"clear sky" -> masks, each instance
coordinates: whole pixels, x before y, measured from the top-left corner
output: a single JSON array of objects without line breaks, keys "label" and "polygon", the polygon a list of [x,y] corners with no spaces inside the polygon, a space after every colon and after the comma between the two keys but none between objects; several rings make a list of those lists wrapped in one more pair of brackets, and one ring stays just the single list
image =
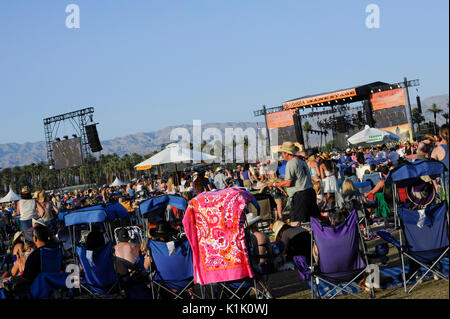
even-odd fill
[{"label": "clear sky", "polygon": [[[91,106],[95,108],[94,119],[100,123],[98,129],[101,140],[139,132],[148,132],[171,125],[192,124],[193,118],[208,122],[247,121],[264,120],[253,116],[253,112],[264,104],[270,107],[300,96],[347,88],[375,81],[398,82],[406,76],[410,79],[420,78],[419,93],[423,98],[448,93],[449,79],[449,0],[346,0],[340,1],[328,0],[100,0],[1,0],[0,5],[0,102],[2,120],[0,126],[0,143],[44,141],[43,118]],[[380,29],[366,28],[366,6],[373,3],[380,7]],[[72,3],[80,7],[80,29],[66,28],[66,6]],[[414,101],[416,91],[411,91]]]}]

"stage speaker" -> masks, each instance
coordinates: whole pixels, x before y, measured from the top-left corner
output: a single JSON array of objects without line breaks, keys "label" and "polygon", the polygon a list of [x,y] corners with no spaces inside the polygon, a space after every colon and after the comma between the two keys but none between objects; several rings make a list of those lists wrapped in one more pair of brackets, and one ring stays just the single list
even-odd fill
[{"label": "stage speaker", "polygon": [[421,104],[420,96],[416,96],[417,104],[417,106],[419,113],[422,113],[422,109]]},{"label": "stage speaker", "polygon": [[363,103],[363,107],[366,121],[366,124],[370,126],[371,127],[375,127],[375,123],[372,112],[372,105],[370,101],[369,100],[365,100]]},{"label": "stage speaker", "polygon": [[85,126],[86,136],[87,134],[88,143],[90,147],[92,152],[98,152],[102,150],[103,149],[100,142],[97,131],[96,126],[96,124],[91,124],[93,125],[89,125]]},{"label": "stage speaker", "polygon": [[343,116],[340,116],[336,117],[336,128],[337,132],[338,132],[342,133],[347,131],[347,127],[345,117]]},{"label": "stage speaker", "polygon": [[306,146],[304,142],[302,126],[301,117],[299,114],[294,113],[293,116],[295,132],[297,140],[302,146],[303,144],[304,149],[306,149]]}]

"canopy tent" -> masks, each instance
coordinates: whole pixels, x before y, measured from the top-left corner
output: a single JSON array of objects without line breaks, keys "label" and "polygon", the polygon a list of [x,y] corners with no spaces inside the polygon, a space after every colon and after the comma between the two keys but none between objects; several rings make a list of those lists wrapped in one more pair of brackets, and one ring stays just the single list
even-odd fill
[{"label": "canopy tent", "polygon": [[116,178],[114,181],[110,186],[111,187],[126,185],[128,184],[122,181],[117,177]]},{"label": "canopy tent", "polygon": [[377,128],[372,128],[366,125],[364,129],[361,131],[348,138],[348,142],[352,144],[366,144],[381,143],[385,143],[398,142],[400,138],[395,134],[389,131],[382,130]]},{"label": "canopy tent", "polygon": [[185,148],[175,143],[173,143],[168,145],[165,149],[146,160],[136,165],[135,167],[137,170],[142,169],[142,167],[166,164],[173,163],[177,163],[188,162],[194,160],[210,161],[216,159],[216,157],[209,154],[196,151]]},{"label": "canopy tent", "polygon": [[17,201],[21,199],[21,196],[17,194],[12,190],[11,185],[8,194],[4,197],[0,199],[0,203],[4,203]]}]

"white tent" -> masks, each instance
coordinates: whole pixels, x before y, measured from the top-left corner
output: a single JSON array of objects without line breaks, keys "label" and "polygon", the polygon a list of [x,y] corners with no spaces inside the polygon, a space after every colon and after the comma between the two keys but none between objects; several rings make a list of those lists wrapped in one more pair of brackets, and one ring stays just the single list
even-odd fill
[{"label": "white tent", "polygon": [[12,190],[11,186],[10,185],[10,189],[7,195],[4,197],[0,199],[0,203],[12,202],[17,201],[21,199],[21,196],[17,194]]},{"label": "white tent", "polygon": [[349,143],[354,144],[364,144],[381,143],[385,143],[398,142],[400,138],[395,134],[389,131],[382,130],[377,128],[372,128],[366,125],[364,129],[361,131],[348,138]]},{"label": "white tent", "polygon": [[216,157],[209,154],[204,153],[184,148],[178,144],[174,143],[168,145],[165,149],[144,161],[136,165],[135,168],[138,169],[139,167],[159,165],[172,163],[176,163],[189,162],[193,160],[197,160],[208,161],[216,159]]},{"label": "white tent", "polygon": [[122,181],[117,177],[116,178],[112,184],[111,183],[110,187],[114,187],[119,186],[126,185],[128,184]]}]

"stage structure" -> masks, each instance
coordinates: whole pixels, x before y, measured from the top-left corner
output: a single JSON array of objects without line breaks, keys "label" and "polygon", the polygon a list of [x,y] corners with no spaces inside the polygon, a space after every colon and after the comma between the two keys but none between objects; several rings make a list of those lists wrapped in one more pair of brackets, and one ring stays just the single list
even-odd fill
[{"label": "stage structure", "polygon": [[[46,143],[48,165],[52,168],[58,169],[83,165],[87,157],[93,152],[100,151],[102,148],[99,142],[96,127],[98,123],[94,123],[93,119],[94,107],[90,107],[83,109],[43,119]],[[68,121],[72,124],[73,130],[72,139],[65,135],[62,140],[58,135],[58,129],[63,121]]]},{"label": "stage structure", "polygon": [[[254,111],[254,116],[264,116],[269,138],[272,130],[278,129],[278,140],[269,139],[271,153],[275,152],[284,141],[293,141],[304,145],[303,131],[301,123],[303,119],[310,118],[315,119],[319,130],[312,130],[308,133],[317,134],[327,137],[328,131],[332,132],[336,147],[344,149],[347,145],[347,137],[356,132],[367,125],[388,130],[400,135],[404,139],[411,139],[415,137],[414,129],[411,119],[411,110],[408,87],[419,86],[419,80],[408,81],[405,77],[404,81],[392,84],[379,81],[351,88],[313,95],[305,96],[284,102],[279,106],[269,108],[265,106],[260,110]],[[319,121],[318,117],[330,116]]]}]

